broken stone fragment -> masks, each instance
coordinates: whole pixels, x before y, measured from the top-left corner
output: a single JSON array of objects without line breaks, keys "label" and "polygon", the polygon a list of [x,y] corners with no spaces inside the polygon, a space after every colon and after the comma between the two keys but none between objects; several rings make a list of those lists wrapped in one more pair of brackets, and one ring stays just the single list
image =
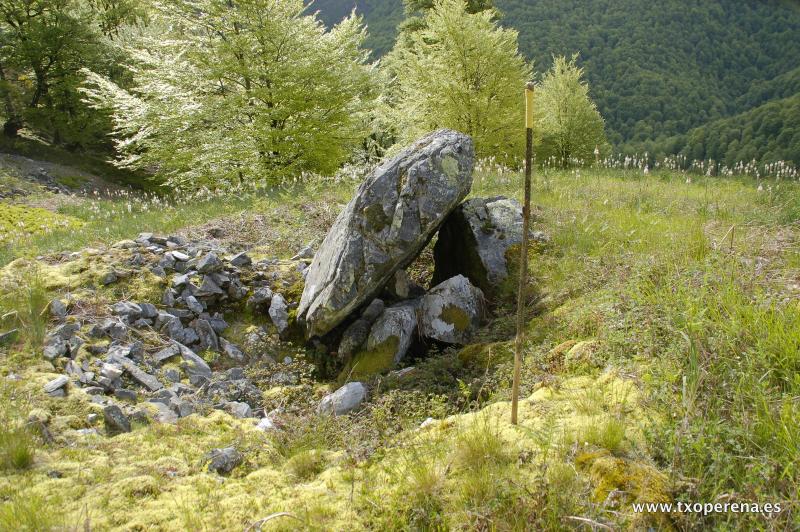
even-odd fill
[{"label": "broken stone fragment", "polygon": [[197,314],[204,312],[204,306],[200,303],[196,297],[190,295],[185,298],[185,302],[188,309]]},{"label": "broken stone fragment", "polygon": [[45,344],[43,350],[43,356],[47,359],[51,361],[66,355],[69,347],[67,342],[58,336],[51,335],[45,338]]},{"label": "broken stone fragment", "polygon": [[224,404],[224,410],[233,416],[239,418],[247,418],[252,417],[252,409],[247,403],[235,401],[230,401]]},{"label": "broken stone fragment", "polygon": [[474,150],[471,137],[449,130],[439,130],[420,139],[394,158],[377,167],[365,180],[349,203],[337,218],[311,263],[298,311],[298,317],[305,319],[308,337],[324,335],[344,320],[358,307],[375,296],[397,271],[413,261],[452,209],[456,207],[467,194],[471,187]]},{"label": "broken stone fragment", "polygon": [[210,367],[202,358],[189,348],[182,344],[178,343],[177,345],[180,351],[181,356],[183,359],[182,368],[189,378],[191,384],[196,386],[202,384],[207,380],[211,378],[212,373]]},{"label": "broken stone fragment", "polygon": [[110,404],[103,408],[103,415],[106,432],[108,436],[112,436],[131,431],[131,426],[129,418],[123,413],[120,407],[114,404]]},{"label": "broken stone fragment", "polygon": [[234,256],[230,260],[230,264],[237,267],[243,267],[252,264],[252,259],[245,252],[241,252]]},{"label": "broken stone fragment", "polygon": [[268,313],[279,334],[283,335],[288,328],[288,319],[289,319],[286,301],[281,294],[275,294],[272,298]]},{"label": "broken stone fragment", "polygon": [[357,408],[365,400],[367,391],[365,386],[360,382],[349,382],[331,394],[324,397],[318,405],[318,412],[321,414],[326,414],[343,415]]},{"label": "broken stone fragment", "polygon": [[118,280],[118,276],[115,271],[111,270],[101,275],[99,280],[100,284],[106,286],[114,283]]},{"label": "broken stone fragment", "polygon": [[158,313],[157,309],[154,304],[148,303],[138,303],[141,310],[141,317],[145,319],[151,319],[157,317]]},{"label": "broken stone fragment", "polygon": [[273,291],[268,287],[258,287],[248,299],[247,304],[249,307],[256,308],[261,306],[265,306],[270,304],[273,297]]},{"label": "broken stone fragment", "polygon": [[206,254],[198,260],[196,267],[200,273],[208,273],[215,272],[219,271],[223,269],[223,264],[221,260],[212,252]]},{"label": "broken stone fragment", "polygon": [[203,349],[210,349],[214,351],[219,351],[220,347],[219,340],[216,333],[210,323],[207,320],[199,319],[194,322],[193,328],[199,337],[200,347]]},{"label": "broken stone fragment", "polygon": [[242,462],[243,458],[241,454],[233,447],[228,447],[224,448],[211,450],[206,456],[208,463],[208,471],[224,475],[229,473]]},{"label": "broken stone fragment", "polygon": [[313,258],[314,254],[313,246],[314,242],[312,242],[300,249],[297,254],[293,256],[290,260],[296,260]]},{"label": "broken stone fragment", "polygon": [[178,346],[171,344],[153,355],[153,362],[158,365],[162,364],[169,359],[180,354],[180,350]]},{"label": "broken stone fragment", "polygon": [[112,307],[112,312],[116,315],[122,316],[126,316],[132,319],[136,319],[142,315],[142,308],[137,304],[132,302],[126,301],[116,302]]},{"label": "broken stone fragment", "polygon": [[483,295],[480,289],[472,285],[467,278],[461,275],[457,275],[439,284],[430,290],[422,299],[420,311],[420,330],[424,337],[451,344],[466,344],[480,324],[484,310],[484,302]]},{"label": "broken stone fragment", "polygon": [[119,399],[135,403],[138,398],[138,393],[134,390],[123,388],[118,388],[114,390],[114,396]]},{"label": "broken stone fragment", "polygon": [[67,315],[67,306],[59,299],[53,299],[49,305],[49,310],[52,317],[58,320],[64,319]]},{"label": "broken stone fragment", "polygon": [[241,361],[244,360],[244,355],[242,351],[235,345],[224,338],[220,337],[219,339],[221,348],[223,353],[230,358],[237,361]]},{"label": "broken stone fragment", "polygon": [[225,293],[210,275],[204,275],[201,285],[199,289],[195,295],[202,298],[211,296],[220,295]]},{"label": "broken stone fragment", "polygon": [[64,389],[69,382],[69,378],[65,375],[61,375],[50,381],[43,386],[43,391],[49,395],[54,396],[64,396]]}]

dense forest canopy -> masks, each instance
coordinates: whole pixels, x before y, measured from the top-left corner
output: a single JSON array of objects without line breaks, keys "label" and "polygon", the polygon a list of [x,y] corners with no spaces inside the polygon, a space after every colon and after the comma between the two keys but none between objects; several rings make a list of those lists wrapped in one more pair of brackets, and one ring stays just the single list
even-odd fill
[{"label": "dense forest canopy", "polygon": [[[800,160],[796,98],[800,92],[800,3],[786,1],[670,0],[656,4],[635,0],[539,0],[466,0],[455,4],[417,0],[0,0],[0,110],[5,138],[24,135],[77,152],[116,156],[117,163],[195,187],[199,182],[239,182],[296,176],[306,171],[329,173],[345,162],[382,155],[395,144],[435,127],[452,127],[476,135],[480,155],[510,162],[519,158],[519,139],[505,130],[517,127],[520,77],[532,77],[543,86],[556,58],[577,57],[573,100],[594,127],[581,143],[579,161],[599,147],[600,153],[647,154],[651,158],[674,154],[732,165],[740,161],[762,164]],[[566,162],[566,151],[555,148],[556,121],[538,120],[539,153]],[[439,10],[465,13],[445,33],[420,35]],[[544,99],[541,112],[554,117],[557,101]],[[438,104],[448,94],[453,107]]]},{"label": "dense forest canopy", "polygon": [[[657,3],[634,0],[611,1],[607,0],[495,0],[503,25],[518,30],[520,51],[535,63],[538,73],[549,68],[554,54],[569,56],[577,51],[597,107],[605,120],[609,141],[621,152],[671,153],[676,146],[683,150],[685,143],[675,138],[707,123],[744,113],[767,102],[797,94],[800,82],[800,4],[790,1],[716,0],[704,2],[669,0]],[[370,35],[365,43],[378,58],[391,48],[397,24],[404,19],[402,0],[317,0],[308,9],[318,11],[326,24],[340,19],[354,8],[364,15]],[[776,153],[798,162],[800,154],[784,135],[772,149],[748,141],[753,137],[738,138],[738,145],[716,151],[749,154],[758,160],[771,161]],[[761,111],[774,114],[778,109],[773,106]],[[691,152],[704,153],[693,146]]]}]

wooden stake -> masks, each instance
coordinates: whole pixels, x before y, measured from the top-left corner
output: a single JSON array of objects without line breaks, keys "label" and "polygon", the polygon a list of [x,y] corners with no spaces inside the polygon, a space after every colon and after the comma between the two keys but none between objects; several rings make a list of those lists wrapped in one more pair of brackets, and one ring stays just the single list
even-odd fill
[{"label": "wooden stake", "polygon": [[519,390],[524,334],[524,296],[528,271],[527,263],[530,217],[530,201],[532,174],[533,128],[533,118],[534,84],[530,81],[525,87],[525,118],[526,140],[524,196],[523,217],[523,231],[520,255],[519,281],[517,299],[516,332],[514,368],[512,391],[512,402],[511,423],[516,425],[518,421],[518,410]]}]

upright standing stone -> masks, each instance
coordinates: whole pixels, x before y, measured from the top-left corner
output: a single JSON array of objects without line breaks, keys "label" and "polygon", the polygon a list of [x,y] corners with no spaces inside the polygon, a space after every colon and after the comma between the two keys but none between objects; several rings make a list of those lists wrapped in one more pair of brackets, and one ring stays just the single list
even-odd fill
[{"label": "upright standing stone", "polygon": [[297,315],[306,320],[308,337],[324,335],[365,302],[375,297],[394,273],[414,260],[446,217],[463,199],[471,189],[474,152],[471,137],[450,130],[439,130],[420,139],[395,157],[376,168],[360,186],[355,196],[340,214],[323,242],[310,267]]},{"label": "upright standing stone", "polygon": [[516,200],[500,197],[494,198],[474,198],[466,201],[453,211],[440,229],[434,250],[435,268],[433,283],[437,284],[459,274],[464,275],[487,295],[495,295],[508,276],[510,248],[521,245],[523,231],[522,208]]}]

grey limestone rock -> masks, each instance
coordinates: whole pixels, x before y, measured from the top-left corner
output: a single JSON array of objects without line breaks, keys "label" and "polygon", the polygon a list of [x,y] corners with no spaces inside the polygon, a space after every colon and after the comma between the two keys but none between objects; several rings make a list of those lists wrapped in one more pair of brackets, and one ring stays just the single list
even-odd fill
[{"label": "grey limestone rock", "polygon": [[509,274],[509,259],[513,258],[509,249],[522,243],[523,229],[522,208],[516,200],[500,197],[493,198],[474,198],[466,201],[452,212],[440,230],[434,250],[435,268],[433,283],[437,284],[456,275],[464,275],[487,295],[495,295]]},{"label": "grey limestone rock", "polygon": [[311,263],[297,315],[305,319],[308,337],[324,335],[340,323],[353,311],[378,293],[395,272],[413,261],[452,210],[462,201],[471,188],[474,151],[471,137],[450,130],[439,130],[420,139],[393,158],[380,165],[369,175],[334,223]]},{"label": "grey limestone rock", "polygon": [[472,285],[467,278],[461,275],[457,275],[437,285],[428,292],[422,299],[419,316],[421,333],[424,337],[452,344],[464,344],[468,342],[472,334],[478,327],[483,316],[484,308],[483,294],[480,289]]},{"label": "grey limestone rock", "polygon": [[357,408],[365,400],[367,391],[365,386],[360,382],[349,382],[331,394],[324,397],[318,406],[318,413],[325,414],[343,415]]}]

